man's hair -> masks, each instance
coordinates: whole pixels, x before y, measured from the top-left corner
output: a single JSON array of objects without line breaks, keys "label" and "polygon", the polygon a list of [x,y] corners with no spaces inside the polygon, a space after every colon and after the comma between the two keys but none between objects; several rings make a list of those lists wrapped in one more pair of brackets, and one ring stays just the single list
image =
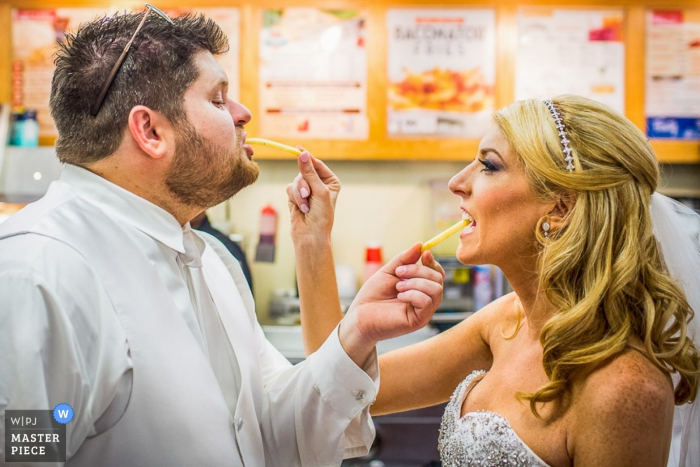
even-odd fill
[{"label": "man's hair", "polygon": [[184,15],[173,19],[174,25],[155,14],[150,14],[131,47],[109,90],[97,116],[92,116],[90,110],[115,63],[140,22],[144,13],[128,13],[96,19],[80,26],[76,32],[66,34],[56,54],[50,101],[51,114],[57,127],[59,136],[56,145],[56,152],[61,162],[82,165],[100,160],[115,152],[122,140],[131,109],[137,105],[143,105],[161,113],[175,124],[186,119],[183,107],[184,92],[196,79],[199,73],[193,58],[200,52],[207,51],[215,55],[225,53],[229,47],[227,37],[215,22],[200,15]]}]

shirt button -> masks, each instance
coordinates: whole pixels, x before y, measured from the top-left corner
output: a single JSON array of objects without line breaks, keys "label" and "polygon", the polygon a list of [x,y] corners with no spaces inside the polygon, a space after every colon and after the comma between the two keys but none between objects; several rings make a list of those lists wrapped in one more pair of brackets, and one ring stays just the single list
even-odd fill
[{"label": "shirt button", "polygon": [[236,431],[240,431],[242,429],[243,423],[243,419],[241,418],[236,418],[235,421],[235,425]]}]

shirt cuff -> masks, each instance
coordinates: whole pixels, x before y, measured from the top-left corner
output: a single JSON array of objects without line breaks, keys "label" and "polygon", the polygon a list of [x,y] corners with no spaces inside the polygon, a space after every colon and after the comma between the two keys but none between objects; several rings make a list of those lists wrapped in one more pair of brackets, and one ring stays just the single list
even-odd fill
[{"label": "shirt cuff", "polygon": [[313,381],[322,398],[330,402],[351,420],[375,401],[379,386],[379,372],[376,346],[362,368],[358,367],[347,354],[341,345],[338,334],[338,325],[321,347],[307,358],[307,363],[310,367]]}]

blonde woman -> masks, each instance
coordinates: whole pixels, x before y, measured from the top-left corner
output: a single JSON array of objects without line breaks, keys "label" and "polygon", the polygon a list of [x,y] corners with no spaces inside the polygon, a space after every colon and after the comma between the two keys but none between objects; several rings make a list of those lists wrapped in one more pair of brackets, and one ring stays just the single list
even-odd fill
[{"label": "blonde woman", "polygon": [[[700,253],[691,239],[672,225],[681,215],[671,200],[655,193],[659,180],[659,165],[646,137],[630,121],[602,104],[577,96],[561,96],[549,101],[532,100],[517,102],[497,112],[474,160],[450,180],[449,189],[461,199],[460,210],[473,221],[461,233],[456,256],[464,264],[494,264],[502,269],[514,290],[449,330],[424,342],[380,356],[381,386],[372,414],[377,415],[435,405],[449,400],[442,422],[439,445],[443,465],[592,466],[700,466],[700,419],[696,405],[685,404],[696,399],[700,366],[698,347],[692,342],[693,308],[699,312]],[[302,297],[308,297],[302,308],[307,351],[314,351],[341,317],[333,298],[332,270],[320,271],[309,264],[332,264],[328,241],[338,183],[326,166],[313,160],[299,165],[301,173],[288,188]],[[424,259],[442,274],[427,253]],[[396,282],[398,292],[408,284]]]}]

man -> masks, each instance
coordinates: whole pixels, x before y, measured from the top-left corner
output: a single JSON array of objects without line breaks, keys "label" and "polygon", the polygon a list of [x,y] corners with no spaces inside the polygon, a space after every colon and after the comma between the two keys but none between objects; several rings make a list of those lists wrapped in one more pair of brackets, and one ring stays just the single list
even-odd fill
[{"label": "man", "polygon": [[247,283],[252,293],[253,287],[252,276],[250,270],[249,264],[244,251],[239,244],[230,239],[229,237],[219,230],[213,227],[205,211],[189,221],[191,228],[200,231],[205,232],[211,235],[221,242],[231,254],[239,263]]},{"label": "man", "polygon": [[[338,465],[342,458],[366,453],[374,435],[367,409],[378,389],[375,341],[396,334],[396,326],[386,317],[419,316],[415,329],[426,322],[440,300],[442,275],[426,266],[410,266],[416,277],[406,280],[400,299],[372,315],[372,304],[396,293],[397,280],[365,287],[362,299],[320,349],[294,368],[266,341],[255,317],[253,301],[238,262],[212,236],[192,233],[188,220],[255,181],[259,173],[243,127],[252,117],[245,107],[227,98],[227,77],[214,58],[228,48],[226,37],[215,23],[196,15],[170,19],[149,11],[145,14],[126,14],[92,21],[67,37],[57,56],[50,105],[59,133],[56,150],[66,169],[44,198],[19,212],[0,227],[0,416],[7,410],[50,409],[63,402],[74,409],[74,418],[67,426],[67,466],[295,466]],[[385,277],[391,277],[398,265],[417,261],[416,247],[387,265]],[[134,39],[121,67],[114,65],[130,39]],[[300,157],[299,166],[313,172],[307,152]],[[0,438],[4,438],[4,420],[0,420]]]}]

